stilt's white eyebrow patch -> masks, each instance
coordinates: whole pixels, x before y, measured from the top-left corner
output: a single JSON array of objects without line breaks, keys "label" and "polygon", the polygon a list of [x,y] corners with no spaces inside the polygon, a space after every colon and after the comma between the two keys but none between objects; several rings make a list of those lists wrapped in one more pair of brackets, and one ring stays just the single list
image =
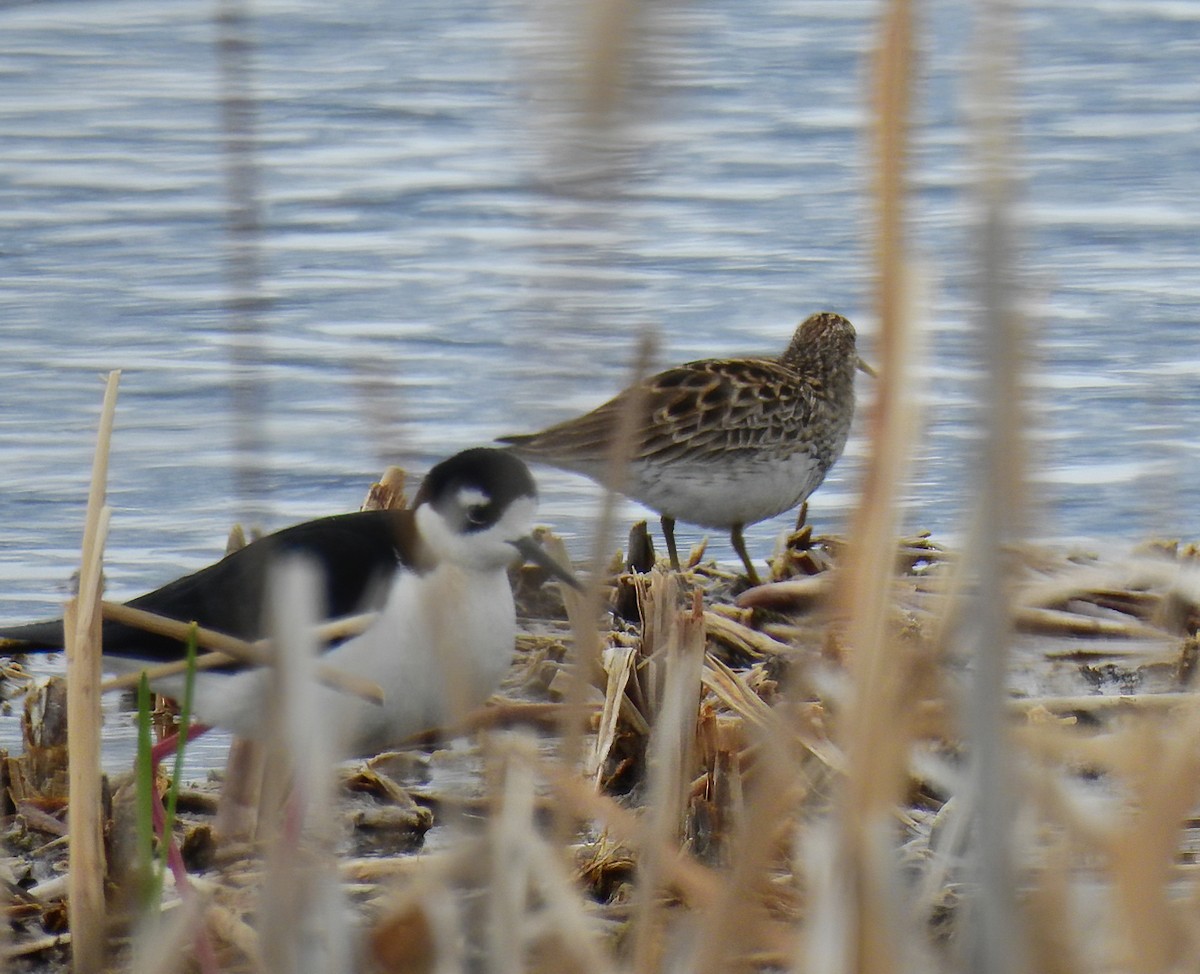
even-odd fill
[{"label": "stilt's white eyebrow patch", "polygon": [[480,505],[487,505],[492,499],[485,493],[477,488],[469,487],[458,490],[456,499],[459,505],[464,508]]}]

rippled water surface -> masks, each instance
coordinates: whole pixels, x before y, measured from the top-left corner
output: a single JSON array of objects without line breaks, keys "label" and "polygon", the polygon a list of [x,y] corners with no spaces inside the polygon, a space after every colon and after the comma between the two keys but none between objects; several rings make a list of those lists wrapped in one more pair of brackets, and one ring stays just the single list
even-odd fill
[{"label": "rippled water surface", "polygon": [[[601,401],[624,383],[638,332],[656,329],[662,362],[783,347],[795,323],[815,308],[840,309],[859,324],[866,357],[873,357],[864,93],[876,3],[853,1],[656,4],[640,28],[639,95],[602,148],[581,139],[563,99],[576,57],[550,4],[273,1],[254,5],[250,22],[264,297],[252,339],[238,338],[230,317],[225,138],[215,8],[207,3],[91,2],[0,4],[0,620],[56,614],[77,551],[104,372],[124,370],[110,477],[113,522],[106,564],[109,595],[127,598],[217,557],[234,520],[270,527],[358,506],[368,484],[388,462],[419,471],[453,450],[544,425]],[[1199,536],[1200,196],[1195,192],[1200,145],[1200,5],[1189,1],[1032,2],[1023,16],[1019,157],[1025,181],[1021,217],[1032,338],[1033,531],[1040,537],[1134,540],[1152,534]],[[933,3],[926,19],[914,160],[913,251],[926,283],[925,430],[906,499],[905,527],[953,535],[970,504],[976,367],[971,280],[974,210],[965,69],[971,59],[970,25],[959,4]],[[543,513],[580,551],[598,492],[579,478],[542,471]],[[843,528],[864,451],[857,437],[810,508],[820,529]],[[260,404],[263,426],[240,434],[233,407],[231,362],[239,355]],[[233,448],[241,435],[262,440],[251,479],[237,476]],[[751,547],[765,553],[787,518],[748,531]]]}]

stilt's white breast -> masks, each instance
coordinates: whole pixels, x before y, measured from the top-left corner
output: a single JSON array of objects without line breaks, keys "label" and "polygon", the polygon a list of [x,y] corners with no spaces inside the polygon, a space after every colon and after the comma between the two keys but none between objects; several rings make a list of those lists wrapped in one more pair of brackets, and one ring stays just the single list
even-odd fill
[{"label": "stilt's white breast", "polygon": [[[324,654],[323,663],[379,684],[385,695],[381,706],[322,686],[317,696],[318,712],[313,715],[337,740],[336,752],[341,756],[368,754],[394,746],[416,733],[449,723],[483,702],[498,685],[511,664],[515,635],[515,606],[505,570],[473,571],[447,562],[425,576],[401,571],[394,580],[384,609],[369,630]],[[263,735],[267,672],[258,669],[232,675],[206,674],[197,683],[196,712],[199,720],[229,728],[240,736],[257,737]]]}]

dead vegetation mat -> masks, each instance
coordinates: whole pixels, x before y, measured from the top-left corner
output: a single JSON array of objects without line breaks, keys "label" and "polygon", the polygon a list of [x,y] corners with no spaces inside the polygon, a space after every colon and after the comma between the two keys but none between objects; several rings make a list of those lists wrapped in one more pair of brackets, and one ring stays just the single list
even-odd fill
[{"label": "dead vegetation mat", "polygon": [[[631,961],[653,971],[689,956],[702,969],[804,969],[845,892],[837,884],[844,775],[853,760],[843,722],[854,707],[854,657],[836,588],[843,541],[795,533],[772,561],[772,581],[751,590],[696,551],[683,572],[637,571],[618,558],[601,580],[594,654],[579,653],[583,682],[573,682],[573,647],[589,607],[524,573],[517,581],[522,630],[516,663],[501,694],[469,723],[405,750],[339,768],[332,830],[315,842],[293,838],[290,867],[333,877],[357,964],[370,971],[432,971],[452,951],[461,970],[494,966],[498,950],[522,970],[613,970]],[[963,969],[955,955],[970,887],[971,811],[963,782],[968,756],[961,702],[972,671],[971,598],[1008,598],[1012,623],[1008,697],[1017,896],[1033,953],[1059,970],[1118,969],[1150,953],[1166,966],[1198,946],[1196,801],[1200,796],[1200,702],[1193,690],[1200,614],[1200,560],[1193,548],[1161,543],[1118,553],[1025,548],[1011,551],[1013,587],[1009,593],[975,593],[963,557],[920,535],[898,543],[887,627],[905,708],[893,726],[903,787],[879,846],[884,870],[899,880],[910,945],[940,969]],[[191,876],[189,891],[167,884],[162,911],[193,932],[178,937],[177,969],[261,970],[272,966],[264,903],[286,806],[267,806],[234,762],[226,772],[182,788],[176,837]],[[66,892],[65,750],[56,687],[28,692],[25,753],[3,756],[3,877],[8,930],[0,940],[10,970],[65,970],[70,937]],[[130,969],[139,932],[129,891],[133,817],[128,780],[112,780],[105,798],[112,970]],[[197,929],[208,944],[207,962],[197,959]]]}]

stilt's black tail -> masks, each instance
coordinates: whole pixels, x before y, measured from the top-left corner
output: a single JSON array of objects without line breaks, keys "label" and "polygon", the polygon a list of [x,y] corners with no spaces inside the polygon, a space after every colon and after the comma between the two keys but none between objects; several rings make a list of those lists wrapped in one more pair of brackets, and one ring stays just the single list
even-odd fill
[{"label": "stilt's black tail", "polygon": [[50,651],[63,648],[64,642],[63,620],[59,619],[10,627],[0,627],[0,654],[7,654],[31,651]]},{"label": "stilt's black tail", "polygon": [[[256,541],[216,563],[130,601],[130,606],[246,639],[262,637],[269,565],[279,554],[295,552],[305,554],[315,560],[324,573],[326,613],[333,618],[380,605],[404,549],[400,535],[411,530],[411,511],[370,511],[330,517],[297,525]],[[102,635],[105,654],[166,661],[180,658],[184,651],[179,641],[113,621],[104,621]],[[54,650],[64,648],[62,619],[0,628],[0,654]]]}]

